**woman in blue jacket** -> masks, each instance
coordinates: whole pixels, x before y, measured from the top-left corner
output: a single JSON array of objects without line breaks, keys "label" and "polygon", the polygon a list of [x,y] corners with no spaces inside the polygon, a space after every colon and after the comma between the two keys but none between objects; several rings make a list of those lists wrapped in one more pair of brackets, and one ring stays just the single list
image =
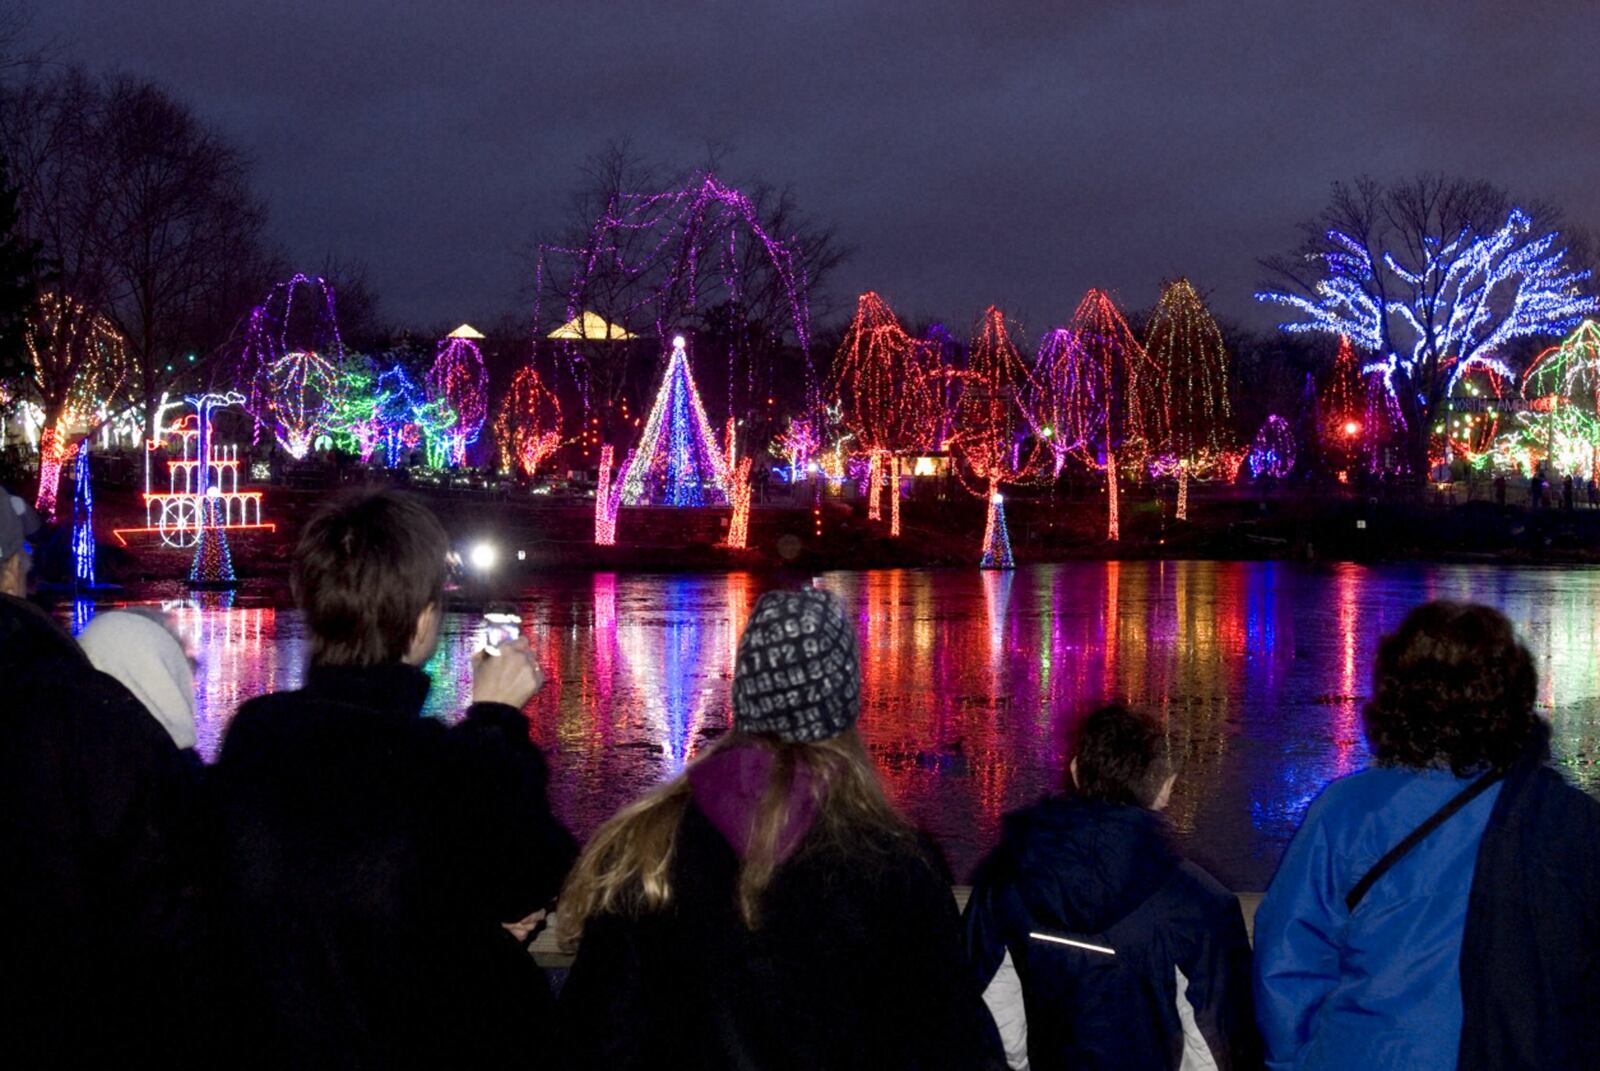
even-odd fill
[{"label": "woman in blue jacket", "polygon": [[[1549,899],[1547,917],[1572,921],[1566,932],[1578,948],[1547,948],[1541,962],[1569,959],[1578,974],[1591,973],[1593,926],[1593,846],[1558,843],[1582,830],[1539,829],[1515,816],[1528,783],[1592,828],[1595,806],[1542,767],[1549,730],[1533,711],[1536,677],[1530,656],[1503,615],[1486,607],[1434,602],[1414,610],[1380,646],[1364,721],[1376,767],[1331,784],[1308,811],[1255,918],[1256,1008],[1271,1068],[1453,1069],[1459,1066],[1569,1066],[1545,1061],[1501,1063],[1493,1052],[1529,1024],[1502,1020],[1492,1040],[1481,1034],[1490,1015],[1463,1016],[1464,989],[1470,1006],[1495,1003],[1494,986],[1561,988],[1554,976],[1508,978],[1506,953],[1472,937],[1506,915],[1491,902],[1520,881],[1495,845],[1514,841],[1530,852],[1580,860],[1584,875],[1561,891],[1533,881],[1511,899]],[[1533,1027],[1557,1054],[1562,1042],[1548,1020]],[[1537,939],[1532,933],[1509,936],[1511,945],[1526,947]]]}]

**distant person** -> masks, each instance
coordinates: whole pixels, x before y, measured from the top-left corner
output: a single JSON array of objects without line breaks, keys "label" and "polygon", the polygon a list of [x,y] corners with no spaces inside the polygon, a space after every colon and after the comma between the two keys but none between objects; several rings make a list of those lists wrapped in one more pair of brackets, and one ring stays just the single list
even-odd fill
[{"label": "distant person", "polygon": [[233,954],[232,1049],[218,1056],[217,1066],[304,1067],[542,1067],[553,1005],[543,974],[503,925],[523,919],[554,897],[576,848],[547,806],[545,765],[521,709],[542,684],[525,639],[474,657],[471,705],[455,728],[421,714],[431,681],[421,668],[436,650],[441,624],[448,540],[436,517],[417,500],[394,491],[338,497],[307,522],[294,551],[290,582],[309,634],[310,660],[304,687],[244,703],[228,730],[214,776],[221,812],[224,933]]},{"label": "distant person", "polygon": [[579,1068],[913,1069],[983,1067],[983,1004],[963,965],[957,913],[948,877],[886,800],[856,730],[860,686],[856,636],[836,601],[823,591],[769,592],[756,603],[739,646],[732,688],[733,729],[679,776],[622,810],[592,837],[561,896],[556,926],[565,944],[582,940],[561,996],[562,1035],[568,1066]]},{"label": "distant person", "polygon": [[77,638],[78,642],[96,668],[121,682],[163,728],[180,750],[192,755],[196,744],[194,679],[191,658],[165,618],[139,609],[97,613]]},{"label": "distant person", "polygon": [[1507,482],[1504,473],[1497,472],[1494,478],[1493,483],[1494,493],[1497,506],[1502,507],[1506,506],[1507,496]]},{"label": "distant person", "polygon": [[1439,602],[1417,608],[1380,644],[1363,721],[1376,767],[1335,782],[1311,805],[1255,918],[1256,1006],[1271,1069],[1588,1069],[1600,1064],[1591,1024],[1600,999],[1600,806],[1546,766],[1550,728],[1534,711],[1537,677],[1529,654],[1501,613],[1486,607]]},{"label": "distant person", "polygon": [[1250,946],[1238,899],[1203,870],[1179,856],[1161,815],[1176,779],[1159,722],[1146,715],[1112,705],[1090,714],[1079,732],[1070,771],[1072,792],[1007,817],[999,846],[978,868],[965,917],[969,953],[1011,1067],[1111,1069],[1248,1068],[1260,1063],[1251,999]]},{"label": "distant person", "polygon": [[1600,508],[1600,484],[1592,475],[1586,482],[1588,503],[1591,509]]},{"label": "distant person", "polygon": [[0,1061],[7,1067],[170,1067],[195,1063],[190,1044],[206,1012],[187,985],[200,923],[196,897],[199,870],[190,781],[173,741],[120,683],[97,670],[59,623],[25,600],[30,562],[26,541],[39,531],[39,519],[23,501],[0,488],[0,679],[5,680],[0,722],[5,744],[0,750],[0,917],[5,921],[0,947]]},{"label": "distant person", "polygon": [[1572,512],[1575,507],[1575,487],[1572,475],[1568,473],[1563,477],[1562,494],[1562,509],[1567,512]]}]

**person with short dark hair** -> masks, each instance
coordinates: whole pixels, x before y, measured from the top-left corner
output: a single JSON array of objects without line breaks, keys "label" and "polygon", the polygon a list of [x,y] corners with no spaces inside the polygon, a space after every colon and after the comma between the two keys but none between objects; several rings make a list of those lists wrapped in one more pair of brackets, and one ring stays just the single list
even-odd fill
[{"label": "person with short dark hair", "polygon": [[1363,721],[1376,767],[1332,783],[1309,809],[1256,916],[1257,1007],[1270,1068],[1476,1069],[1594,1067],[1598,1056],[1586,1026],[1600,1000],[1600,806],[1547,767],[1549,728],[1534,710],[1537,678],[1531,657],[1504,616],[1489,607],[1437,602],[1418,607],[1380,644]]},{"label": "person with short dark hair", "polygon": [[0,722],[6,745],[0,749],[0,956],[0,1065],[8,1067],[189,1066],[195,1059],[197,994],[188,986],[203,925],[198,899],[199,839],[192,821],[192,782],[173,740],[122,684],[94,667],[59,622],[26,600],[29,557],[26,541],[40,530],[39,518],[23,500],[0,488]]},{"label": "person with short dark hair", "polygon": [[244,703],[229,729],[214,775],[224,835],[221,851],[225,933],[238,985],[231,994],[233,1046],[217,1064],[271,1067],[537,1066],[553,1003],[540,969],[505,928],[549,904],[575,854],[575,843],[548,810],[545,765],[521,709],[542,683],[524,639],[474,657],[471,707],[454,728],[420,714],[431,682],[421,668],[438,645],[448,540],[434,514],[410,496],[382,491],[340,498],[309,520],[294,551],[292,586],[310,635],[311,656],[304,687]]},{"label": "person with short dark hair", "polygon": [[1250,995],[1250,949],[1239,900],[1203,870],[1179,856],[1159,811],[1165,807],[1177,777],[1162,725],[1148,715],[1115,704],[1090,713],[1078,733],[1070,770],[1073,792],[1006,817],[999,847],[979,866],[965,916],[969,956],[1011,1067],[1043,1071],[1072,1068],[1176,1071],[1190,1067],[1249,1068],[1259,1059]]}]

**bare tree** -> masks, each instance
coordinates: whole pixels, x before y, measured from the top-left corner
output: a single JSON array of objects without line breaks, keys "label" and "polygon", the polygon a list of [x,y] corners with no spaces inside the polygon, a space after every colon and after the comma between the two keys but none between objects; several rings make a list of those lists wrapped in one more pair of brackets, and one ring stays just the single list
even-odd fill
[{"label": "bare tree", "polygon": [[261,291],[271,261],[260,243],[266,210],[250,190],[245,157],[159,87],[130,77],[98,82],[76,68],[53,74],[40,72],[5,94],[0,111],[0,143],[13,160],[21,196],[20,232],[40,242],[49,267],[40,288],[63,302],[76,302],[104,317],[124,338],[131,370],[129,387],[147,422],[154,419],[161,394],[203,374],[204,366],[224,353],[248,305],[247,295]]},{"label": "bare tree", "polygon": [[1262,261],[1277,285],[1258,294],[1259,299],[1292,308],[1301,318],[1282,324],[1285,330],[1347,337],[1368,355],[1368,370],[1382,373],[1407,424],[1407,459],[1414,473],[1425,473],[1437,422],[1455,381],[1473,367],[1486,366],[1507,377],[1515,373],[1506,360],[1522,338],[1562,332],[1599,306],[1586,289],[1589,272],[1575,268],[1558,241],[1559,214],[1547,206],[1513,207],[1507,192],[1483,182],[1428,174],[1384,186],[1370,178],[1335,184],[1329,206],[1303,225],[1304,239],[1292,254]]}]

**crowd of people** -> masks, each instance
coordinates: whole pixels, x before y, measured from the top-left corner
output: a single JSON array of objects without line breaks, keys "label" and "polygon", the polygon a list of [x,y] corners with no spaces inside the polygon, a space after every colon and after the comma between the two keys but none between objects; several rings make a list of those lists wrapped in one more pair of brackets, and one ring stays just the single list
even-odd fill
[{"label": "crowd of people", "polygon": [[[31,510],[0,490],[0,669],[7,683],[0,771],[1,1049],[7,1066],[766,1068],[1574,1068],[1600,1065],[1587,1020],[1600,997],[1600,807],[1548,766],[1550,729],[1535,710],[1535,667],[1507,619],[1487,607],[1432,602],[1381,642],[1364,719],[1374,767],[1331,784],[1309,809],[1256,915],[1253,947],[1239,899],[1177,851],[1161,813],[1181,772],[1157,718],[1114,704],[1082,719],[1062,793],[1010,816],[959,911],[940,852],[887,801],[856,728],[860,688],[856,633],[835,599],[816,588],[768,591],[751,610],[731,683],[732,726],[683,771],[606,821],[581,848],[549,809],[546,764],[521,710],[543,684],[525,639],[474,655],[471,705],[454,725],[421,716],[441,620],[448,540],[428,508],[398,492],[366,492],[330,503],[303,528],[291,579],[312,647],[303,687],[246,701],[209,769],[195,760],[192,664],[161,619],[128,610],[99,613],[78,640],[26,599]],[[556,994],[526,947],[547,923],[576,955]]]}]

